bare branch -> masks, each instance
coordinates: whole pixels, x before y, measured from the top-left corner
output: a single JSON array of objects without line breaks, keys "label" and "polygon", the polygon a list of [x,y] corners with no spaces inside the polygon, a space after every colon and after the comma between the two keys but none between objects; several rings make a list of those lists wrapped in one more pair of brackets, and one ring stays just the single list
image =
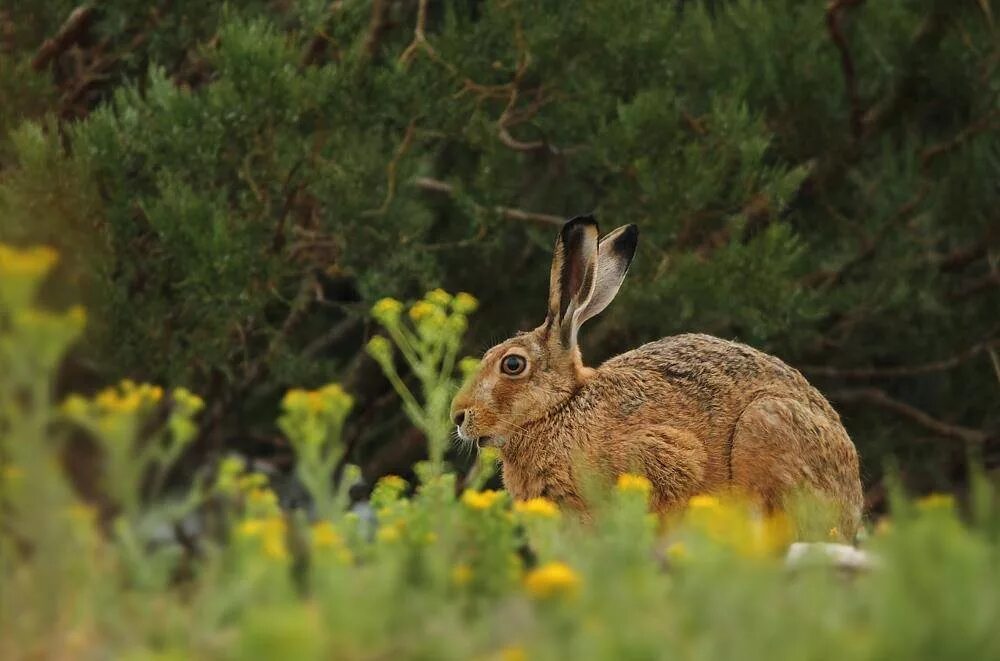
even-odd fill
[{"label": "bare branch", "polygon": [[878,368],[842,368],[827,366],[807,366],[799,368],[804,372],[810,375],[836,378],[853,379],[887,378],[904,377],[944,371],[951,369],[967,361],[981,353],[1000,346],[1000,339],[992,339],[974,345],[962,352],[947,358],[918,365]]},{"label": "bare branch", "polygon": [[422,48],[433,54],[433,50],[427,42],[425,32],[428,4],[428,0],[419,0],[418,8],[418,12],[413,39],[411,42],[400,56],[398,62],[404,65],[408,65],[416,54],[417,50]]},{"label": "bare branch", "polygon": [[862,138],[862,122],[863,112],[859,95],[854,64],[846,38],[843,33],[841,21],[843,10],[848,7],[855,7],[861,4],[866,0],[831,0],[828,4],[826,12],[826,19],[827,29],[833,42],[840,54],[841,63],[846,91],[850,107],[850,122],[852,137],[856,142]]},{"label": "bare branch", "polygon": [[[562,217],[550,214],[532,212],[510,207],[496,206],[492,210],[502,217],[509,220],[539,223],[548,226],[562,226],[566,220]],[[420,189],[452,196],[454,195],[454,187],[446,182],[426,177],[416,177],[411,182]]]},{"label": "bare branch", "polygon": [[378,51],[382,38],[387,26],[387,17],[388,3],[384,0],[374,0],[372,4],[372,11],[367,34],[364,41],[364,51],[368,57],[374,57]]},{"label": "bare branch", "polygon": [[412,119],[407,127],[404,136],[393,157],[388,164],[386,168],[387,174],[387,189],[385,198],[379,208],[368,211],[365,215],[383,215],[388,209],[391,203],[394,198],[397,186],[397,171],[399,163],[411,147],[416,131],[416,120]]},{"label": "bare branch", "polygon": [[89,24],[95,13],[94,7],[83,5],[73,10],[58,31],[55,36],[45,41],[40,48],[33,59],[31,65],[34,70],[39,71],[45,68],[50,61],[79,39]]},{"label": "bare branch", "polygon": [[981,444],[989,439],[990,435],[981,430],[965,427],[944,422],[929,415],[920,409],[891,397],[883,390],[876,388],[859,388],[838,390],[827,393],[829,399],[842,403],[853,403],[870,404],[893,412],[939,435],[969,443]]}]

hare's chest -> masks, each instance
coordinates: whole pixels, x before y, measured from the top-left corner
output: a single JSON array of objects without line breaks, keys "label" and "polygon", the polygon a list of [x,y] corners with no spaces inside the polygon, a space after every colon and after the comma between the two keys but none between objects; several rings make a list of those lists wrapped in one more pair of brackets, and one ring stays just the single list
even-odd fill
[{"label": "hare's chest", "polygon": [[567,467],[542,460],[541,461],[525,462],[510,458],[504,458],[502,468],[504,486],[514,500],[519,501],[542,497],[553,501],[558,504],[576,507],[581,502],[570,473]]}]

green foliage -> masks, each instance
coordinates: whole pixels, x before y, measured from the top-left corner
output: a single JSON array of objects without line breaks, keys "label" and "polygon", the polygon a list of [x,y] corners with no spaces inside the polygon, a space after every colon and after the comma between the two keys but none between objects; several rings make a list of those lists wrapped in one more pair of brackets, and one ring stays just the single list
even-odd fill
[{"label": "green foliage", "polygon": [[[229,458],[191,487],[180,507],[161,494],[144,492],[134,477],[154,463],[171,463],[176,443],[185,443],[202,402],[189,393],[173,391],[165,423],[155,410],[168,396],[152,385],[124,383],[89,400],[73,396],[58,410],[48,398],[58,359],[82,328],[82,314],[43,313],[31,301],[56,256],[49,250],[16,251],[0,245],[0,423],[0,657],[51,657],[297,659],[394,657],[448,659],[786,658],[992,658],[1000,654],[998,572],[1000,565],[1000,501],[992,484],[976,474],[970,522],[959,515],[953,497],[939,494],[914,502],[894,494],[893,519],[883,519],[865,545],[877,563],[848,577],[818,554],[792,568],[781,559],[788,542],[821,519],[804,507],[798,517],[764,516],[745,503],[703,495],[691,499],[686,510],[660,520],[648,513],[649,482],[639,475],[624,475],[595,504],[593,520],[583,522],[543,498],[511,505],[503,492],[457,488],[457,474],[423,464],[415,491],[396,475],[382,478],[373,491],[374,528],[356,512],[347,512],[332,485],[310,484],[316,502],[335,504],[312,512],[280,509],[266,477]],[[288,393],[280,422],[305,467],[336,455],[350,398],[336,386]],[[97,510],[79,500],[57,460],[68,429],[55,423],[65,415],[82,425],[101,451],[108,504]],[[451,304],[434,291],[424,303],[443,314]],[[165,525],[177,534],[157,533]]]},{"label": "green foliage", "polygon": [[[864,3],[848,6],[758,0],[598,3],[428,1],[423,20],[417,2],[352,3],[176,2],[154,7],[132,0],[104,1],[83,33],[40,74],[29,64],[45,37],[55,34],[74,5],[49,0],[12,7],[6,15],[12,57],[0,65],[0,94],[16,100],[0,109],[0,238],[49,242],[60,247],[93,314],[82,362],[107,381],[130,375],[204,392],[220,403],[207,424],[217,447],[275,432],[267,411],[289,386],[326,384],[335,376],[354,387],[356,417],[383,418],[376,405],[390,386],[366,379],[363,366],[367,311],[381,294],[406,299],[437,286],[475,292],[484,306],[468,337],[477,345],[537,323],[542,313],[554,218],[594,210],[606,229],[631,221],[641,225],[642,243],[621,297],[582,337],[588,363],[673,332],[704,331],[750,342],[797,365],[892,368],[934,363],[997,336],[995,183],[1000,177],[996,123],[996,23],[985,3]],[[982,349],[953,367],[881,378],[875,385],[891,397],[986,438],[1000,425],[990,353]],[[940,443],[912,443],[941,432],[845,396],[845,415],[872,477],[887,454],[905,455],[911,477],[926,486],[949,479],[962,458]],[[366,452],[398,434],[392,422],[361,434]],[[844,393],[857,383],[834,375],[818,383],[825,392]]]}]

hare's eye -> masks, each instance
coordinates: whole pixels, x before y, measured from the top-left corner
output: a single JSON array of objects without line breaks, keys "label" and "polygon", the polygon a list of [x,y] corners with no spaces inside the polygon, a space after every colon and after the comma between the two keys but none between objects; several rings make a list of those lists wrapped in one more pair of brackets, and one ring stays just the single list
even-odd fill
[{"label": "hare's eye", "polygon": [[502,359],[501,364],[501,370],[505,375],[516,376],[522,373],[526,367],[527,363],[525,358],[516,354],[509,354]]}]

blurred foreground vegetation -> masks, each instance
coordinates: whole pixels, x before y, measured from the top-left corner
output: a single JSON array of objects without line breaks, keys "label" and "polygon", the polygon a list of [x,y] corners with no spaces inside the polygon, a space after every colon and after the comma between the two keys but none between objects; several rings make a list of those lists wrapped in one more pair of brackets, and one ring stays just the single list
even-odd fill
[{"label": "blurred foreground vegetation", "polygon": [[[51,249],[14,250],[0,243],[0,598],[0,659],[498,659],[894,659],[1000,659],[1000,498],[985,476],[975,472],[964,516],[950,495],[933,495],[912,503],[895,491],[891,518],[882,518],[863,542],[875,562],[859,572],[835,569],[818,554],[790,567],[781,559],[792,539],[838,540],[839,534],[816,504],[800,503],[766,518],[739,501],[705,495],[693,497],[685,511],[660,520],[647,513],[649,483],[640,475],[625,475],[595,501],[595,520],[584,524],[542,498],[511,504],[506,494],[482,488],[496,467],[496,454],[481,453],[470,473],[455,473],[437,451],[417,468],[419,482],[388,475],[377,483],[368,506],[350,508],[347,492],[333,488],[327,476],[346,450],[342,431],[353,397],[337,384],[285,392],[277,422],[294,447],[299,475],[310,496],[307,506],[282,509],[266,477],[233,456],[201,469],[184,489],[166,489],[161,477],[196,435],[197,421],[211,405],[187,390],[125,381],[89,397],[73,394],[55,403],[50,385],[65,351],[83,330],[86,315],[80,307],[54,312],[32,304],[39,285],[57,258]],[[393,340],[374,340],[368,347],[406,404],[407,415],[443,448],[432,421],[439,397],[447,398],[472,297],[435,291],[408,309],[388,298],[371,311]],[[82,500],[62,462],[69,438],[84,435],[98,461],[102,499]],[[393,370],[396,350],[427,387],[411,391]]]},{"label": "blurred foreground vegetation", "polygon": [[[593,210],[606,226],[638,222],[643,241],[621,297],[582,338],[589,363],[669,333],[699,330],[745,341],[801,367],[835,403],[859,447],[872,507],[885,504],[880,478],[886,458],[895,457],[905,482],[921,492],[963,484],[970,448],[991,469],[998,464],[998,333],[1000,326],[997,201],[1000,176],[998,18],[990,3],[971,0],[793,2],[789,0],[696,0],[562,3],[411,0],[261,2],[13,0],[0,7],[0,240],[54,245],[64,254],[59,281],[44,294],[54,305],[83,300],[90,314],[85,337],[60,375],[59,392],[90,391],[125,377],[198,391],[210,401],[175,473],[183,476],[234,448],[291,472],[291,444],[272,416],[287,388],[339,381],[356,399],[344,433],[349,455],[370,482],[427,456],[426,436],[363,348],[374,329],[366,312],[381,295],[408,300],[435,286],[472,291],[483,303],[462,351],[475,354],[489,341],[540,322],[553,235],[562,217]],[[414,389],[421,378],[401,366],[400,379]]]}]

